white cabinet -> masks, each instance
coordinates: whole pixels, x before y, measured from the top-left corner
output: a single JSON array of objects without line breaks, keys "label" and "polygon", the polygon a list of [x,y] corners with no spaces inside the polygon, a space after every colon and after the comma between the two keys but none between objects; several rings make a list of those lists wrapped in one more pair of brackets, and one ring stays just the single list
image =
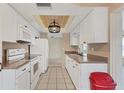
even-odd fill
[{"label": "white cabinet", "polygon": [[89,79],[90,73],[95,72],[99,72],[97,71],[102,72],[107,72],[107,63],[79,63],[77,62],[73,59],[67,55],[66,56],[66,66],[65,66],[70,76],[72,81],[73,81],[73,83],[75,86],[77,90],[85,90],[90,89],[90,83]]},{"label": "white cabinet", "polygon": [[106,42],[104,43],[108,42],[108,8],[98,8],[94,10],[91,14],[92,18],[92,22],[91,26],[93,26],[91,28],[94,34],[94,42],[92,43],[102,43]]},{"label": "white cabinet", "polygon": [[80,37],[79,41],[81,45],[82,42],[93,43],[107,43],[108,41],[108,9],[106,8],[95,8],[80,24]]},{"label": "white cabinet", "polygon": [[29,90],[30,88],[30,75],[29,71],[30,71],[28,67],[27,70],[28,71],[26,71],[16,79],[16,89],[21,90]]},{"label": "white cabinet", "polygon": [[24,42],[22,41],[27,42],[31,42],[32,38],[31,31],[28,27],[23,25],[19,25],[18,30],[18,36],[17,41],[20,42],[18,41]]},{"label": "white cabinet", "polygon": [[70,33],[70,45],[73,46],[78,46],[79,40],[79,38],[80,26],[78,26],[71,32]]},{"label": "white cabinet", "polygon": [[29,90],[30,88],[30,63],[27,64],[17,69],[4,69],[2,70],[3,72],[2,71],[3,75],[3,86],[2,84],[3,88],[1,89],[14,90]]},{"label": "white cabinet", "polygon": [[66,55],[66,68],[74,84],[77,90],[79,88],[80,76],[80,66],[77,62]]},{"label": "white cabinet", "polygon": [[16,16],[17,15],[16,12],[9,6],[7,5],[9,4],[1,4],[0,9],[1,7],[2,12],[1,10],[0,12],[2,19],[2,37],[3,41],[12,42],[16,42],[17,35],[17,31]]}]

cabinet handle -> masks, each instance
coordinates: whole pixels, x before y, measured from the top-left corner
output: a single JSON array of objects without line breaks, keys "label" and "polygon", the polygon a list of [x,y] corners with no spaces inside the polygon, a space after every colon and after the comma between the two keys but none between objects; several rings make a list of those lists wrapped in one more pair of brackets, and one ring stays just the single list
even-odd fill
[{"label": "cabinet handle", "polygon": [[25,27],[26,28],[27,28],[26,24]]},{"label": "cabinet handle", "polygon": [[0,71],[2,71],[2,63],[0,63]]},{"label": "cabinet handle", "polygon": [[75,66],[72,67],[75,68]]},{"label": "cabinet handle", "polygon": [[21,71],[25,71],[27,69],[25,68]]},{"label": "cabinet handle", "polygon": [[77,66],[78,66],[78,64],[74,64]]}]

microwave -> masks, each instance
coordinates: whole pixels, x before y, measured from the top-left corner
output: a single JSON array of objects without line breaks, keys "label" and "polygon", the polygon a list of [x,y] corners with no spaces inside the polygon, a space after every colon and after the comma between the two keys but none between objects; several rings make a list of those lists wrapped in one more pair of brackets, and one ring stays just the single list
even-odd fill
[{"label": "microwave", "polygon": [[22,25],[18,25],[18,37],[17,42],[20,43],[31,43],[32,37],[31,32],[28,28],[27,26]]}]

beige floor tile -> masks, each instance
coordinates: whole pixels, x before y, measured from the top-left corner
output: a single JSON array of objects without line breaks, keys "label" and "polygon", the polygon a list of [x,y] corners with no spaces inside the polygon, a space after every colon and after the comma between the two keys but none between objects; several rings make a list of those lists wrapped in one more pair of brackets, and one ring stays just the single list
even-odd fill
[{"label": "beige floor tile", "polygon": [[58,77],[49,77],[50,80],[54,80]]},{"label": "beige floor tile", "polygon": [[66,78],[70,79],[71,78],[67,75],[66,75],[62,77]]},{"label": "beige floor tile", "polygon": [[60,83],[65,83],[64,79],[57,79],[57,84]]},{"label": "beige floor tile", "polygon": [[65,83],[72,83],[71,79],[67,78],[69,79],[65,79]]},{"label": "beige floor tile", "polygon": [[57,84],[57,90],[66,90],[66,85],[64,84],[59,83],[61,84]]},{"label": "beige floor tile", "polygon": [[63,72],[63,75],[68,75],[68,73],[67,72]]},{"label": "beige floor tile", "polygon": [[57,81],[56,80],[52,80],[47,83],[49,84],[56,84]]},{"label": "beige floor tile", "polygon": [[64,79],[64,77],[62,76],[57,76],[57,79]]},{"label": "beige floor tile", "polygon": [[47,84],[39,84],[38,88],[36,89],[41,90],[46,90],[47,88]]},{"label": "beige floor tile", "polygon": [[55,89],[60,90],[67,90],[65,89],[71,90],[75,89],[75,88],[72,82],[71,81],[71,80],[66,70],[66,69],[56,66],[57,67],[53,66],[51,67],[49,67],[47,72],[44,74],[42,74],[40,79],[41,79],[37,88],[39,90],[57,90]]},{"label": "beige floor tile", "polygon": [[45,75],[41,76],[41,79],[48,79],[50,77],[48,76]]},{"label": "beige floor tile", "polygon": [[45,84],[43,83],[48,83],[48,79],[41,79],[40,83],[43,84],[41,83]]},{"label": "beige floor tile", "polygon": [[56,78],[49,78],[49,81],[56,81]]},{"label": "beige floor tile", "polygon": [[63,75],[62,74],[58,74],[55,76],[62,76],[63,78]]},{"label": "beige floor tile", "polygon": [[50,90],[56,90],[56,84],[48,84],[48,85],[47,89]]},{"label": "beige floor tile", "polygon": [[73,84],[68,84],[70,83],[66,84],[67,89],[72,90],[76,89],[75,88]]},{"label": "beige floor tile", "polygon": [[49,74],[51,75],[56,75],[57,73],[56,72],[52,72],[52,73]]}]

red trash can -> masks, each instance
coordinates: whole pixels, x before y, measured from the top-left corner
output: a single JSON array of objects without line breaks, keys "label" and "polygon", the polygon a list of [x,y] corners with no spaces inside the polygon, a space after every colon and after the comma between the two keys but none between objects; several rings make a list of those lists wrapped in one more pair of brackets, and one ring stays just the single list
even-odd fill
[{"label": "red trash can", "polygon": [[117,83],[116,85],[116,81],[115,83],[111,76],[107,73],[103,72],[92,72],[90,75],[89,80],[90,78],[90,86],[91,90],[115,90]]}]

